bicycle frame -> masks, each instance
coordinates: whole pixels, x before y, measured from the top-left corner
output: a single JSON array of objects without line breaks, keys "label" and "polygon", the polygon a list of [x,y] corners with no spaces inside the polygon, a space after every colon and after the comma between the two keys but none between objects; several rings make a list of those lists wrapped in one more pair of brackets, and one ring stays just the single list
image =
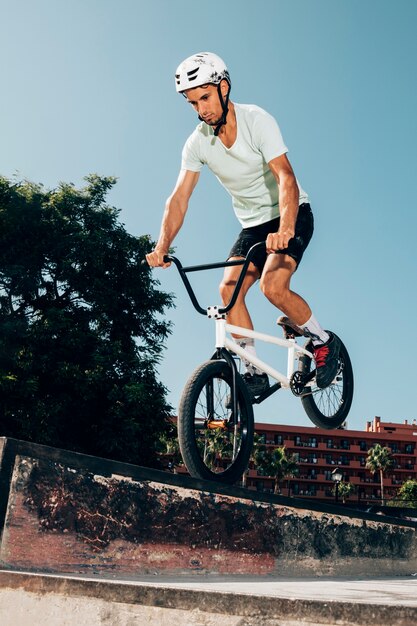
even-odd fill
[{"label": "bicycle frame", "polygon": [[[227,323],[226,315],[235,304],[250,262],[257,248],[266,244],[262,242],[252,246],[245,259],[195,266],[183,267],[176,257],[168,255],[164,258],[164,262],[174,262],[178,270],[195,309],[202,314],[215,319],[216,327],[216,342],[217,358],[224,356],[229,363],[234,367],[234,377],[236,368],[233,358],[228,358],[226,351],[236,354],[267,374],[278,382],[253,402],[260,403],[280,388],[290,388],[290,379],[295,370],[296,359],[303,354],[313,359],[312,353],[299,346],[294,339],[283,339]],[[229,303],[225,306],[209,306],[205,309],[199,304],[186,274],[191,272],[242,265],[241,271]],[[287,365],[287,371],[286,375],[280,372],[249,352],[235,341],[226,335],[234,333],[242,337],[252,338],[266,343],[273,344],[288,350]]]},{"label": "bicycle frame", "polygon": [[[290,388],[290,379],[295,370],[295,362],[300,354],[304,354],[312,358],[314,357],[310,352],[299,346],[294,339],[282,339],[252,330],[228,324],[225,319],[216,319],[216,348],[225,348],[244,359],[279,382],[281,387],[286,388]],[[238,334],[243,337],[253,338],[266,343],[273,344],[288,350],[287,363],[287,374],[285,375],[275,369],[259,358],[251,354],[234,340],[227,337],[227,332]]]},{"label": "bicycle frame", "polygon": [[[278,322],[284,327],[284,339],[227,323],[227,314],[235,304],[254,251],[266,242],[251,247],[246,259],[183,268],[179,260],[172,256],[165,256],[163,261],[175,263],[195,309],[215,322],[216,335],[214,355],[196,368],[185,384],[178,409],[178,436],[181,453],[190,475],[200,479],[215,480],[232,484],[239,480],[247,468],[253,447],[254,429],[254,419],[253,404],[259,404],[281,388],[288,389],[300,400],[307,415],[317,427],[330,429],[339,428],[345,420],[351,405],[353,394],[353,372],[348,353],[340,338],[333,334],[341,344],[333,381],[323,389],[317,385],[314,354],[297,344],[295,338],[302,335],[302,330],[284,318]],[[188,272],[227,267],[237,264],[242,267],[228,305],[201,307],[187,277]],[[287,371],[285,375],[249,352],[250,348],[244,348],[245,338],[258,340],[287,350]],[[240,374],[239,357],[257,368],[276,381],[271,385],[264,385],[265,392],[255,394],[250,388],[250,380]],[[243,337],[242,342],[232,336]]]}]

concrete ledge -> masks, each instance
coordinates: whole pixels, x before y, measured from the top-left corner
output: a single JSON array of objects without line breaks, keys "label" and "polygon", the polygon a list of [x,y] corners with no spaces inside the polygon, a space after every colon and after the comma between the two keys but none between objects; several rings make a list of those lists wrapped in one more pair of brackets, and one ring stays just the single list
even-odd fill
[{"label": "concrete ledge", "polygon": [[167,579],[151,583],[140,581],[117,582],[5,572],[0,572],[0,619],[2,626],[27,626],[30,615],[30,623],[41,623],[45,626],[85,625],[94,626],[114,624],[121,626],[137,623],[164,626],[180,623],[190,626],[197,625],[247,626],[274,625],[287,626],[309,624],[319,625],[358,626],[373,624],[380,626],[415,626],[417,619],[416,581],[400,580],[396,583],[384,581],[338,581],[336,586],[328,584],[328,599],[314,599],[314,582],[302,581],[287,583],[267,583],[215,581],[176,583]]},{"label": "concrete ledge", "polygon": [[[410,575],[417,571],[417,537],[413,524],[374,515],[371,519],[354,518],[350,509],[345,516],[343,508],[324,505],[324,511],[304,509],[307,503],[274,496],[261,498],[255,493],[149,470],[19,442],[0,447],[2,485],[7,485],[7,497],[4,502],[5,518],[0,547],[0,568],[38,572],[128,576],[147,575],[204,576],[208,574],[267,576],[280,577],[339,576]],[[110,469],[123,471],[123,475],[110,473]]]}]

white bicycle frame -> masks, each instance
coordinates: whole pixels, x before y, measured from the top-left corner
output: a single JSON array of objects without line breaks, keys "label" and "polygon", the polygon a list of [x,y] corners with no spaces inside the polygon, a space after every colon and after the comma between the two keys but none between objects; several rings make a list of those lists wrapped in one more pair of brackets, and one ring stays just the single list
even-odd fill
[{"label": "white bicycle frame", "polygon": [[[244,359],[277,381],[281,388],[291,388],[291,377],[295,371],[295,362],[303,354],[314,360],[313,354],[298,345],[294,339],[283,339],[248,329],[228,324],[226,315],[234,305],[245,274],[255,249],[266,244],[262,242],[251,247],[245,260],[210,264],[197,266],[183,267],[176,257],[168,255],[163,259],[167,262],[174,262],[179,272],[187,291],[196,310],[209,318],[214,318],[216,325],[216,349],[226,349]],[[237,281],[234,292],[229,303],[225,306],[210,306],[205,309],[198,303],[193,290],[186,276],[187,272],[198,271],[205,269],[223,268],[230,265],[243,265],[241,273]],[[227,335],[233,333],[239,336],[256,339],[266,343],[274,344],[288,350],[287,367],[287,375],[283,374],[252,354]]]},{"label": "white bicycle frame", "polygon": [[[229,324],[224,317],[218,317],[214,314],[216,326],[216,348],[224,348],[244,359],[280,383],[282,388],[290,388],[290,379],[295,370],[295,363],[301,354],[306,355],[314,360],[313,354],[303,348],[296,343],[295,339],[282,339],[252,330]],[[279,346],[288,350],[287,363],[287,376],[280,372],[249,352],[235,341],[227,336],[227,333],[234,333],[242,337],[252,338],[267,343]],[[210,311],[211,307],[208,308],[208,316],[211,317]]]}]

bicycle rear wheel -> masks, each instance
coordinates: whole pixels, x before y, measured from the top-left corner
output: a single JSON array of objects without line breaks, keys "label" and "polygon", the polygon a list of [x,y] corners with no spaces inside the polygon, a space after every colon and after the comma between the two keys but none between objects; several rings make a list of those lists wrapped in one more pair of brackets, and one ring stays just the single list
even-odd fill
[{"label": "bicycle rear wheel", "polygon": [[[339,356],[338,371],[336,376],[332,383],[324,389],[316,387],[314,378],[311,384],[307,388],[309,392],[300,399],[304,409],[311,420],[316,426],[327,429],[334,429],[339,427],[346,419],[350,409],[353,397],[354,381],[352,367],[348,352],[339,337],[341,346]],[[309,357],[303,355],[299,361],[299,369],[302,373],[307,374],[313,369],[315,369],[315,362]],[[312,342],[308,341],[305,347],[308,351],[312,352]]]},{"label": "bicycle rear wheel", "polygon": [[192,477],[232,484],[239,480],[247,467],[253,444],[254,426],[253,409],[245,386],[239,374],[236,374],[237,394],[237,415],[233,416],[233,410],[229,407],[232,390],[232,368],[225,361],[213,360],[204,363],[196,369],[186,384],[180,401],[178,421],[178,434],[181,453],[185,464]]}]

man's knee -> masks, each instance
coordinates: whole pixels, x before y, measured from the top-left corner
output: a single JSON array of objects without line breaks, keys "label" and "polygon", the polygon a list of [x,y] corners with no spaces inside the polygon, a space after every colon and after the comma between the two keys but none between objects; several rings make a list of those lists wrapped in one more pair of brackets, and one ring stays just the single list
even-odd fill
[{"label": "man's knee", "polygon": [[[230,301],[240,275],[241,268],[239,267],[232,272],[226,272],[219,286],[219,289],[223,302]],[[255,268],[250,268],[245,277],[239,293],[238,300],[244,300],[246,293],[259,277],[259,271]]]},{"label": "man's knee", "polygon": [[268,273],[262,276],[260,283],[261,290],[267,299],[271,301],[278,306],[285,303],[289,294],[289,290],[288,286],[283,284],[274,277],[275,279],[273,280],[271,275]]},{"label": "man's knee", "polygon": [[234,278],[230,277],[224,277],[219,286],[219,288],[220,294],[223,300],[224,301],[228,299],[232,296],[237,281]]}]

